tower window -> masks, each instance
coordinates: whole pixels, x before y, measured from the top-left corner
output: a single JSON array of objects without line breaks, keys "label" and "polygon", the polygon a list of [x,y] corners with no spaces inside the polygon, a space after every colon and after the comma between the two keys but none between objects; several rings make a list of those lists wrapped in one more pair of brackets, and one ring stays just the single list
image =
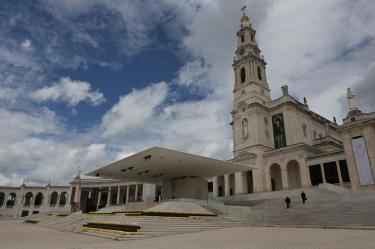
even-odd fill
[{"label": "tower window", "polygon": [[254,42],[254,36],[255,35],[251,34],[251,41]]},{"label": "tower window", "polygon": [[245,68],[241,68],[240,75],[241,79],[241,83],[244,83],[246,79],[246,75]]},{"label": "tower window", "polygon": [[241,35],[241,42],[244,42],[245,38],[244,39],[244,35]]},{"label": "tower window", "polygon": [[314,139],[316,139],[317,134],[315,130],[314,129],[313,134]]},{"label": "tower window", "polygon": [[242,120],[242,138],[246,138],[248,135],[248,123],[246,118],[245,118],[243,119]]},{"label": "tower window", "polygon": [[261,69],[258,65],[257,69],[258,79],[261,80],[262,80],[262,74]]}]

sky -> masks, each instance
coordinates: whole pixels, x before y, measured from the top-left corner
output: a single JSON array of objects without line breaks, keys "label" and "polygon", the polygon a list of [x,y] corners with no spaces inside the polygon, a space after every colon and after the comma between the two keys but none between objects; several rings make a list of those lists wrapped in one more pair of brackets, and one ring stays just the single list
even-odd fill
[{"label": "sky", "polygon": [[307,98],[310,109],[331,120],[335,115],[340,125],[347,112],[346,90],[349,86],[354,91],[361,110],[367,112],[375,111],[375,1],[369,0],[281,0],[157,0],[153,1],[109,0],[0,0],[0,185],[20,185],[24,180],[28,185],[57,184],[67,184],[76,174],[79,166],[84,173],[152,146],[159,146],[221,159],[232,159],[232,131],[230,127],[234,78],[232,64],[237,40],[236,33],[239,29],[242,6],[246,5],[250,20],[257,33],[257,41],[267,63],[267,78],[273,99],[281,95],[280,86],[287,84],[291,95],[298,99]]}]

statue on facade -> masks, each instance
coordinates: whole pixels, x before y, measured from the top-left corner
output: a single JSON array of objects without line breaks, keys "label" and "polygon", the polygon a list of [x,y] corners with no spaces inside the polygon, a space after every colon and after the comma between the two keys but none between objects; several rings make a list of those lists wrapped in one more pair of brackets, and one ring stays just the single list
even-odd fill
[{"label": "statue on facade", "polygon": [[358,108],[358,106],[356,101],[355,96],[353,92],[350,88],[347,88],[347,96],[349,109],[350,111],[357,110]]},{"label": "statue on facade", "polygon": [[306,107],[307,105],[307,101],[306,97],[303,98],[304,104]]},{"label": "statue on facade", "polygon": [[287,85],[283,85],[281,88],[282,90],[283,96],[287,96],[288,94],[288,86]]}]

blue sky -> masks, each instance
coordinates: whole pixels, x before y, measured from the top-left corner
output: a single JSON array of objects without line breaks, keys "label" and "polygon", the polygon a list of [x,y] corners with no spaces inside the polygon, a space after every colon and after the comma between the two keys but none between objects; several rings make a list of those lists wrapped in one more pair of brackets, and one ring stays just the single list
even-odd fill
[{"label": "blue sky", "polygon": [[68,0],[10,1],[0,0],[0,161],[0,185],[19,185],[25,177],[29,184],[46,184],[50,178],[53,183],[67,183],[75,174],[79,165],[85,172],[143,149],[156,145],[224,159],[232,158],[232,131],[229,125],[232,102],[233,72],[231,68],[242,6],[246,4],[251,21],[257,32],[257,40],[267,62],[267,77],[273,99],[279,97],[281,85],[288,84],[291,94],[300,99],[307,97],[311,109],[330,119],[335,115],[340,121],[346,114],[345,92],[347,87],[353,87],[363,111],[374,111],[375,53],[375,2],[370,0],[348,1],[301,1],[287,0],[283,1],[167,0],[149,1],[107,0]]}]

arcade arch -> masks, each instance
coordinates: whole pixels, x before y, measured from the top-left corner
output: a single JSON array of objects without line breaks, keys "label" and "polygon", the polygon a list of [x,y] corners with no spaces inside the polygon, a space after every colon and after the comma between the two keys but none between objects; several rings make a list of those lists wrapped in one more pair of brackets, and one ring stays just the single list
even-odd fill
[{"label": "arcade arch", "polygon": [[4,192],[0,192],[0,207],[2,207],[4,203],[5,199],[5,193]]},{"label": "arcade arch", "polygon": [[65,206],[65,205],[67,202],[67,198],[68,196],[66,192],[62,192],[60,195],[59,206]]},{"label": "arcade arch", "polygon": [[50,206],[52,207],[56,205],[57,204],[58,194],[55,190],[54,192],[52,192],[50,199]]},{"label": "arcade arch", "polygon": [[6,205],[8,207],[13,207],[15,205],[16,199],[16,193],[12,192],[12,194],[11,192],[7,198]]},{"label": "arcade arch", "polygon": [[35,197],[35,199],[34,206],[38,206],[42,205],[43,199],[43,195],[40,191]]},{"label": "arcade arch", "polygon": [[272,191],[277,191],[282,190],[282,181],[281,170],[280,165],[276,164],[272,164],[270,168],[270,175],[271,187]]},{"label": "arcade arch", "polygon": [[25,196],[24,206],[28,206],[32,205],[33,199],[33,193],[31,192],[27,192],[27,194]]},{"label": "arcade arch", "polygon": [[296,160],[292,160],[287,163],[288,181],[288,185],[289,189],[294,189],[301,188],[301,181],[300,168],[299,164]]}]

